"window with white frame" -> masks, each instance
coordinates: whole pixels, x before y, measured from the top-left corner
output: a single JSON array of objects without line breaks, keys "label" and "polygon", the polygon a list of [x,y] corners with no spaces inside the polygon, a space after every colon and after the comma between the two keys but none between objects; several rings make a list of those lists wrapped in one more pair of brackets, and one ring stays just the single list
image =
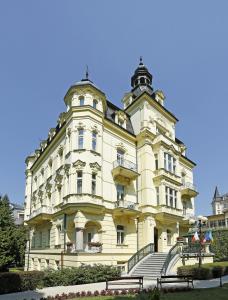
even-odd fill
[{"label": "window with white frame", "polygon": [[168,153],[164,153],[164,169],[170,172],[175,173],[176,173],[176,160],[172,155]]},{"label": "window with white frame", "polygon": [[124,244],[124,226],[120,225],[117,225],[117,244],[119,245]]},{"label": "window with white frame", "polygon": [[97,107],[98,101],[94,99],[93,102],[93,108],[97,109]]},{"label": "window with white frame", "polygon": [[93,131],[92,134],[92,150],[95,151],[97,150],[97,132]]},{"label": "window with white frame", "polygon": [[79,98],[79,105],[82,106],[84,105],[84,97],[82,96],[80,97]]},{"label": "window with white frame", "polygon": [[82,128],[81,127],[78,131],[78,149],[83,149],[84,143],[84,129]]},{"label": "window with white frame", "polygon": [[83,172],[82,171],[78,171],[77,174],[77,194],[81,194],[82,192],[82,186]]},{"label": "window with white frame", "polygon": [[91,188],[92,192],[92,195],[95,195],[96,193],[96,178],[97,174],[95,173],[93,173],[92,176],[92,184]]},{"label": "window with white frame", "polygon": [[166,195],[166,205],[170,207],[177,208],[177,192],[176,190],[169,187],[165,187]]},{"label": "window with white frame", "polygon": [[117,193],[117,201],[123,201],[124,199],[124,186],[122,185],[118,184],[116,185]]},{"label": "window with white frame", "polygon": [[117,163],[118,161],[119,165],[123,165],[124,163],[124,150],[120,149],[117,149]]}]

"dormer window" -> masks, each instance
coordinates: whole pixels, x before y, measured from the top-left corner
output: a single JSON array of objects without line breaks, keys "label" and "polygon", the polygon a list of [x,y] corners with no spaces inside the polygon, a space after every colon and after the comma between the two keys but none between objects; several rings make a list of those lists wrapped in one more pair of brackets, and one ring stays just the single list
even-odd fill
[{"label": "dormer window", "polygon": [[98,101],[94,99],[93,102],[93,108],[96,109],[97,109],[97,107]]},{"label": "dormer window", "polygon": [[84,97],[82,96],[80,97],[79,98],[79,105],[82,106],[84,105]]}]

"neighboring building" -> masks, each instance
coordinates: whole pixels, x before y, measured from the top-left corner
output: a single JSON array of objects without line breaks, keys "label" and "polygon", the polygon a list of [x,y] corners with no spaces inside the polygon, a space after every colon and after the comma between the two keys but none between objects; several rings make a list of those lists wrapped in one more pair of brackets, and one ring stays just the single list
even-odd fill
[{"label": "neighboring building", "polygon": [[217,186],[216,186],[212,202],[213,215],[208,216],[208,226],[211,228],[223,227],[227,227],[228,229],[228,193],[221,195],[220,194],[218,190]]},{"label": "neighboring building", "polygon": [[194,214],[194,198],[197,194],[193,181],[192,169],[196,166],[185,154],[186,147],[175,135],[176,117],[164,107],[165,97],[161,90],[154,91],[152,85],[152,76],[140,59],[140,63],[131,79],[132,90],[123,97],[123,110],[108,101],[105,95],[88,77],[72,85],[67,92],[64,99],[67,109],[59,117],[57,126],[49,130],[48,138],[40,143],[40,147],[26,159],[25,221],[30,228],[31,250],[26,255],[26,269],[41,269],[47,267],[57,268],[61,266],[77,266],[83,263],[99,263],[124,265],[133,254],[146,245],[153,243],[156,252],[167,252],[176,243],[176,239],[188,230],[188,218]]},{"label": "neighboring building", "polygon": [[16,225],[20,225],[23,224],[24,220],[24,207],[20,205],[14,203],[10,203],[10,206],[12,210],[14,219]]}]

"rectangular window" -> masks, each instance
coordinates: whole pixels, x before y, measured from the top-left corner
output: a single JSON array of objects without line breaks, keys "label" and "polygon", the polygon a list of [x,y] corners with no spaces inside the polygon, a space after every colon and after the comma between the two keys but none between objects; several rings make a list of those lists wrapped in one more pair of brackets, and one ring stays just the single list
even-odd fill
[{"label": "rectangular window", "polygon": [[82,106],[84,105],[84,97],[80,97],[79,100],[79,105]]},{"label": "rectangular window", "polygon": [[120,149],[118,149],[117,152],[117,161],[119,165],[123,165],[124,163],[124,151]]},{"label": "rectangular window", "polygon": [[96,173],[92,174],[92,195],[95,195],[96,193],[96,174],[94,174]]},{"label": "rectangular window", "polygon": [[124,243],[124,226],[120,225],[117,225],[117,244],[120,245]]},{"label": "rectangular window", "polygon": [[167,187],[165,188],[166,196],[166,205],[170,207],[177,208],[177,191],[171,188]]},{"label": "rectangular window", "polygon": [[83,176],[82,171],[78,171],[77,174],[77,193],[80,194],[82,193],[82,178]]},{"label": "rectangular window", "polygon": [[164,153],[164,169],[170,172],[175,173],[176,171],[176,160],[173,156],[168,153]]},{"label": "rectangular window", "polygon": [[79,129],[78,132],[78,149],[83,149],[84,135],[84,130],[83,129]]},{"label": "rectangular window", "polygon": [[159,187],[156,187],[156,195],[157,205],[161,204],[160,203],[159,194]]},{"label": "rectangular window", "polygon": [[158,170],[158,156],[159,155],[155,154],[155,170]]},{"label": "rectangular window", "polygon": [[117,201],[123,201],[124,199],[124,186],[123,185],[119,185],[119,183],[116,187],[117,191]]},{"label": "rectangular window", "polygon": [[47,236],[47,247],[50,247],[50,239],[51,231],[52,230],[48,229]]},{"label": "rectangular window", "polygon": [[95,151],[96,151],[97,145],[97,133],[96,132],[92,132],[92,150]]},{"label": "rectangular window", "polygon": [[95,108],[96,110],[97,106],[97,102],[98,104],[97,100],[94,99],[93,102],[93,108]]}]

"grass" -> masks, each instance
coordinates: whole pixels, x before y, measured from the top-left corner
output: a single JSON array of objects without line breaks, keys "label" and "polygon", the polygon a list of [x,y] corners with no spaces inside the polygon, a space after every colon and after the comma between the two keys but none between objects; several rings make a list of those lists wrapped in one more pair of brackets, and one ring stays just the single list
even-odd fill
[{"label": "grass", "polygon": [[[228,284],[223,284],[225,285],[221,288],[199,289],[195,289],[191,291],[181,292],[174,292],[165,294],[161,294],[161,296],[160,300],[213,300],[227,300],[228,298]],[[140,298],[136,296],[132,296],[129,295],[125,296],[106,296],[88,297],[84,297],[81,299],[86,300],[133,300],[133,298],[140,300]],[[144,300],[148,299],[148,297],[142,297],[142,300]],[[75,298],[74,300],[78,300],[78,297],[77,299]]]}]

